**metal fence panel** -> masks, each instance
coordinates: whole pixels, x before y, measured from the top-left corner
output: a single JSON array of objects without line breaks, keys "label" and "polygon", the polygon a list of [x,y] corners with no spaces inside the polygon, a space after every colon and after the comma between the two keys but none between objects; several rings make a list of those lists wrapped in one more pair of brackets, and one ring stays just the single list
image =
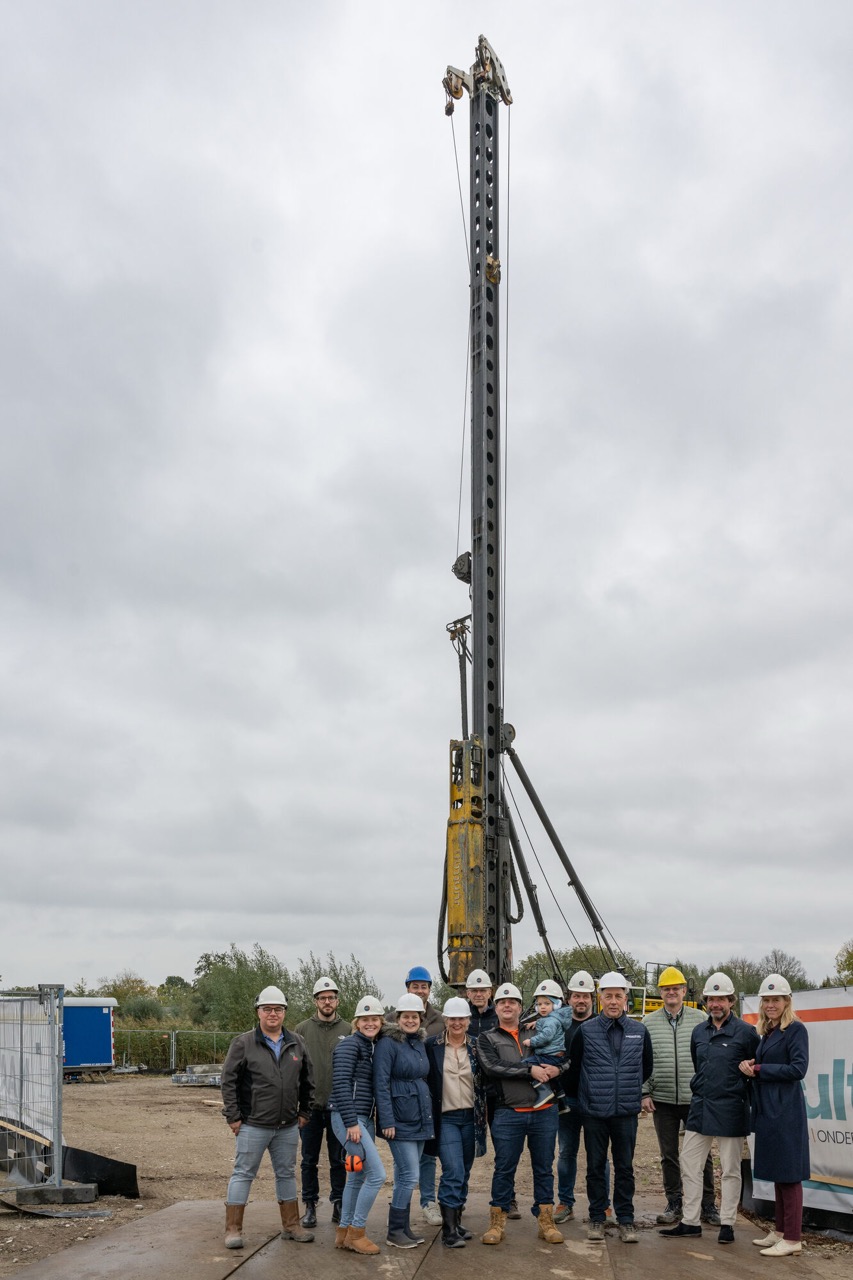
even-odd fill
[{"label": "metal fence panel", "polygon": [[62,1023],[64,988],[60,985],[42,985],[36,991],[24,993],[0,993],[0,1181],[16,1186],[31,1186],[46,1182],[61,1186],[62,1114]]},{"label": "metal fence panel", "polygon": [[114,1034],[116,1062],[119,1067],[143,1067],[153,1071],[181,1071],[191,1064],[223,1062],[236,1031],[176,1030],[166,1031],[155,1029],[127,1029],[117,1028]]}]

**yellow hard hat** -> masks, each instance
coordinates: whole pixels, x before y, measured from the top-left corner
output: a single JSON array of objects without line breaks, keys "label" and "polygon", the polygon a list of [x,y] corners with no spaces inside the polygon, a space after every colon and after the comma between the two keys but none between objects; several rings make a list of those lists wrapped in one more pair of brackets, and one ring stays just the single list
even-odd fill
[{"label": "yellow hard hat", "polygon": [[680,985],[687,985],[687,980],[681,971],[673,966],[667,966],[660,974],[658,978],[658,987]]}]

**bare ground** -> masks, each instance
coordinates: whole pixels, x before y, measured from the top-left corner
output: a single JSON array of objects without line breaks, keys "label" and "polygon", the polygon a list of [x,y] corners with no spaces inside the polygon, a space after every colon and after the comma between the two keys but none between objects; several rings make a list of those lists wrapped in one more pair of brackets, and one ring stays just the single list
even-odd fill
[{"label": "bare ground", "polygon": [[[14,1276],[17,1269],[87,1239],[100,1236],[129,1221],[184,1200],[223,1200],[232,1163],[234,1139],[222,1118],[217,1090],[201,1087],[180,1087],[163,1077],[107,1076],[104,1083],[69,1083],[64,1090],[64,1137],[68,1144],[137,1165],[140,1201],[104,1196],[92,1207],[110,1212],[109,1218],[50,1219],[0,1211],[0,1277]],[[638,1194],[657,1192],[661,1188],[657,1148],[651,1121],[641,1120],[635,1165]],[[853,1247],[810,1235],[805,1242],[809,1256],[821,1259],[821,1274],[832,1279],[849,1275]],[[474,1163],[472,1191],[488,1191],[493,1163],[490,1154]],[[274,1200],[274,1186],[269,1163],[265,1160],[255,1185],[252,1198]],[[522,1161],[518,1186],[520,1199],[530,1192],[529,1172]],[[583,1155],[581,1151],[578,1187],[583,1188]]]}]

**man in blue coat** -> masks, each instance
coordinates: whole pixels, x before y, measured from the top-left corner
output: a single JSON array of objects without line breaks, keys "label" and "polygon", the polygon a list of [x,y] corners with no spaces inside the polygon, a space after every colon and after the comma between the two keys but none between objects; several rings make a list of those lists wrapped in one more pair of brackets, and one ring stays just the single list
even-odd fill
[{"label": "man in blue coat", "polygon": [[691,1055],[695,1073],[691,1081],[692,1095],[680,1160],[684,1194],[682,1220],[676,1227],[659,1232],[666,1237],[701,1237],[702,1171],[713,1141],[717,1140],[721,1169],[721,1194],[719,1244],[734,1242],[734,1226],[741,1189],[741,1162],[744,1140],[750,1128],[749,1081],[740,1070],[741,1060],[754,1058],[759,1039],[755,1029],[734,1015],[735,989],[727,974],[716,972],[707,979],[703,992],[708,1019],[694,1028],[691,1039]]},{"label": "man in blue coat", "polygon": [[612,1154],[614,1174],[613,1205],[622,1242],[637,1243],[633,1199],[635,1187],[633,1161],[644,1080],[652,1076],[653,1050],[647,1027],[627,1017],[626,1006],[630,984],[622,974],[614,971],[601,977],[599,991],[602,1013],[581,1023],[571,1043],[571,1056],[565,1088],[566,1096],[577,1097],[583,1121],[587,1159],[587,1187],[589,1206],[588,1240],[603,1242],[608,1192],[605,1168],[609,1144]]}]

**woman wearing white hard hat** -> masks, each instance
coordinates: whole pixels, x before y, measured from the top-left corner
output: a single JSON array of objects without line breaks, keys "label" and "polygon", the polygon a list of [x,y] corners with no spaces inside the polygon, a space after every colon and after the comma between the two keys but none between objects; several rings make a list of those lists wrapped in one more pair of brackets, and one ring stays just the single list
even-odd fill
[{"label": "woman wearing white hard hat", "polygon": [[485,1087],[475,1041],[468,1033],[470,1014],[467,1000],[460,997],[447,999],[443,1008],[444,1032],[426,1039],[426,1049],[430,1064],[429,1084],[436,1137],[432,1143],[440,1159],[442,1172],[438,1190],[438,1200],[442,1218],[442,1244],[447,1247],[462,1247],[470,1235],[461,1226],[460,1218],[467,1199],[469,1177],[474,1158],[486,1153],[486,1102]]},{"label": "woman wearing white hard hat", "polygon": [[809,1143],[804,1095],[801,1083],[808,1069],[809,1049],[807,1030],[794,1014],[790,984],[781,974],[771,974],[763,980],[759,989],[760,1003],[757,1030],[761,1038],[754,1058],[740,1062],[740,1071],[753,1081],[752,1110],[752,1128],[755,1134],[753,1177],[775,1183],[775,1228],[767,1236],[753,1241],[766,1257],[788,1256],[801,1253],[802,1213],[803,1200],[802,1182],[810,1177]]},{"label": "woman wearing white hard hat", "polygon": [[417,995],[406,993],[397,999],[394,1023],[386,1024],[374,1054],[374,1084],[379,1130],[389,1143],[394,1165],[394,1185],[389,1214],[387,1243],[397,1248],[413,1248],[425,1239],[411,1231],[410,1212],[412,1194],[419,1181],[420,1162],[425,1143],[434,1137],[431,1101],[427,1080],[429,1068],[422,1025],[425,1014],[423,1001]]},{"label": "woman wearing white hard hat", "polygon": [[333,1082],[330,1102],[332,1129],[345,1151],[350,1164],[342,1199],[340,1223],[336,1229],[335,1247],[370,1256],[381,1251],[365,1234],[367,1217],[385,1180],[384,1166],[375,1144],[375,1099],[373,1087],[373,1060],[375,1044],[384,1027],[384,1007],[375,997],[365,995],[358,1003],[352,1018],[353,1033],[339,1041],[332,1053]]}]

